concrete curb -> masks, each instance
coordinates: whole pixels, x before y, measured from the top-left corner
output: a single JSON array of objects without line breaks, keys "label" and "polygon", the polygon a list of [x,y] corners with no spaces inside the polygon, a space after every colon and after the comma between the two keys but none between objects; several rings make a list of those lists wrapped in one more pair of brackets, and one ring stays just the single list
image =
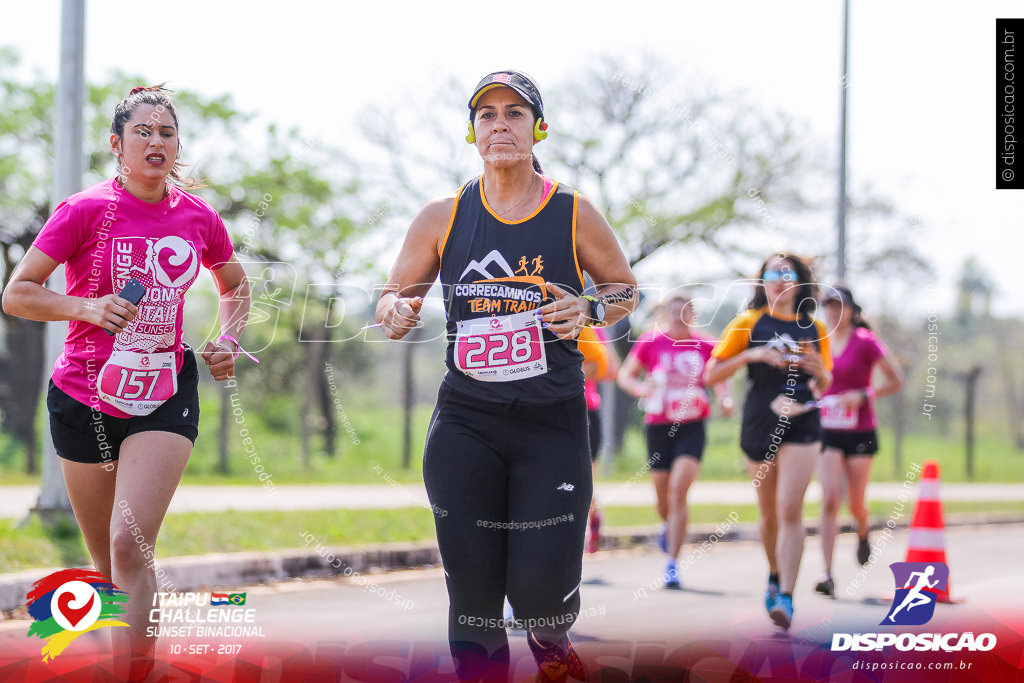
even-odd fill
[{"label": "concrete curb", "polygon": [[[322,556],[314,548],[264,552],[213,553],[199,556],[179,556],[156,562],[158,590],[191,591],[220,586],[241,586],[299,578],[326,577],[338,575],[350,576],[369,573],[373,571],[407,569],[441,564],[436,542],[426,542],[385,544],[358,548],[348,547],[325,548]],[[0,575],[0,611],[10,611],[24,606],[26,597],[33,583],[59,569],[49,568]]]},{"label": "concrete curb", "polygon": [[[365,547],[321,547],[323,554],[312,548],[267,552],[212,553],[207,555],[172,557],[157,563],[158,581],[164,590],[193,591],[228,586],[233,587],[300,578],[314,578],[400,570],[441,565],[440,555],[435,541],[385,544]],[[33,583],[60,568],[30,570],[0,575],[0,611],[8,612],[24,606],[25,598]],[[691,525],[687,543],[699,543],[717,538],[715,542],[758,541],[759,533],[756,523],[746,522],[737,524],[709,524]],[[609,550],[657,546],[658,526],[612,528],[601,535],[601,550]],[[946,526],[968,526],[1024,523],[1024,515],[964,513],[946,516]],[[874,523],[871,528],[876,531],[885,528],[885,523]],[[842,533],[854,531],[853,527],[846,525],[841,528]],[[806,527],[810,535],[816,534],[816,527]],[[907,528],[909,523],[900,523],[895,528]]]}]

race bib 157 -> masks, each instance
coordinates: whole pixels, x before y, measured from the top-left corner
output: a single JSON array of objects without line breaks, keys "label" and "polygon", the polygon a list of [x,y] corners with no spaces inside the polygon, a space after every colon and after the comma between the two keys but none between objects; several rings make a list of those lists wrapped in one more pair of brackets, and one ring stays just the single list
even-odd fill
[{"label": "race bib 157", "polygon": [[116,349],[101,369],[98,384],[98,394],[101,399],[127,413],[139,416],[148,415],[177,392],[177,377],[174,351],[159,353],[142,353]]}]

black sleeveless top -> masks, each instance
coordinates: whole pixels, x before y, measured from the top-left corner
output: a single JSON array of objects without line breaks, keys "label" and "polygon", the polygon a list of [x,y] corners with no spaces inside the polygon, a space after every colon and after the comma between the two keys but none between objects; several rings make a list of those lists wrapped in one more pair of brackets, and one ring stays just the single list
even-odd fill
[{"label": "black sleeveless top", "polygon": [[[796,318],[772,316],[768,307],[746,310],[731,321],[722,335],[722,339],[713,352],[713,356],[723,360],[733,357],[746,348],[766,345],[788,355],[787,360],[796,360],[800,345],[812,345],[818,352],[823,352],[823,340],[827,339],[828,332],[821,322],[805,316]],[[748,375],[747,392],[743,416],[744,424],[754,421],[774,421],[776,417],[769,407],[777,395],[784,394],[800,404],[814,398],[809,384],[813,376],[795,364],[780,368],[761,362],[752,362],[747,365]],[[830,355],[826,362],[830,363]]]},{"label": "black sleeveless top", "polygon": [[491,402],[541,404],[570,399],[583,391],[582,357],[574,340],[564,341],[542,328],[533,310],[553,300],[544,283],[548,281],[577,296],[584,290],[575,248],[577,192],[557,183],[530,216],[515,222],[499,218],[488,206],[482,190],[482,176],[466,183],[459,191],[441,253],[440,279],[446,303],[448,342],[444,383],[457,392]]}]

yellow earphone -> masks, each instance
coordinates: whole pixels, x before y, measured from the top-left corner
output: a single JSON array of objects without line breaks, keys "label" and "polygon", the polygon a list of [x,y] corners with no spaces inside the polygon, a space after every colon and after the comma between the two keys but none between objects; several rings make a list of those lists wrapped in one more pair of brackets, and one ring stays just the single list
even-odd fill
[{"label": "yellow earphone", "polygon": [[548,127],[547,123],[543,121],[543,119],[538,118],[535,124],[534,131],[534,141],[540,141],[546,138],[548,134],[546,131]]},{"label": "yellow earphone", "polygon": [[[537,119],[535,123],[534,132],[533,136],[535,141],[540,141],[544,139],[548,136],[547,130],[548,124],[541,119]],[[471,144],[475,143],[475,131],[472,119],[468,124],[468,128],[469,132],[466,136],[466,141]]]}]

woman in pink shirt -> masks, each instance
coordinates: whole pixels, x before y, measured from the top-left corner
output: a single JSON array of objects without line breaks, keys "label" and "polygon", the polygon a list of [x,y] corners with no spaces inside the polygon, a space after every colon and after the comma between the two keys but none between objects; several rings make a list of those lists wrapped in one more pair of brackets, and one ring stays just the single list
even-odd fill
[{"label": "woman in pink shirt", "polygon": [[[16,268],[2,298],[6,313],[37,321],[70,321],[64,351],[55,363],[47,398],[51,432],[71,503],[95,567],[129,595],[122,618],[130,627],[113,629],[115,654],[126,680],[141,680],[151,668],[155,639],[145,633],[156,590],[168,582],[152,555],[162,521],[198,436],[198,368],[192,349],[182,342],[183,299],[202,265],[211,271],[220,293],[221,338],[207,343],[201,355],[215,381],[233,377],[239,337],[248,315],[250,296],[246,278],[221,219],[210,205],[179,187],[196,185],[181,178],[178,118],[165,89],[136,87],[116,106],[109,139],[119,174],[62,201]],[[43,285],[60,263],[66,264],[67,295],[48,290]],[[142,298],[133,303],[132,289]]]},{"label": "woman in pink shirt", "polygon": [[[831,331],[830,341],[834,362],[832,383],[821,399],[822,446],[823,454],[819,462],[819,471],[823,490],[821,532],[826,574],[816,586],[816,592],[834,598],[834,581],[832,577],[832,558],[838,527],[837,519],[842,476],[847,476],[848,507],[856,520],[858,537],[857,559],[863,565],[869,561],[868,516],[865,495],[873,457],[878,446],[873,399],[895,393],[901,389],[903,380],[897,361],[863,319],[861,308],[855,301],[850,290],[844,287],[833,287],[823,301]],[[876,389],[872,388],[872,373],[876,364],[882,371],[887,381]]]},{"label": "woman in pink shirt", "polygon": [[[716,341],[691,331],[695,316],[690,298],[679,294],[667,298],[660,306],[659,325],[639,337],[624,362],[618,378],[619,385],[626,393],[644,400],[646,441],[648,446],[648,462],[656,492],[657,511],[664,523],[661,536],[661,547],[668,557],[663,578],[664,588],[681,589],[677,559],[685,540],[688,514],[687,501],[688,490],[698,475],[705,445],[705,422],[711,415],[711,405],[702,377]],[[733,413],[732,399],[728,392],[728,383],[722,382],[716,385],[723,414],[727,417]]]}]

